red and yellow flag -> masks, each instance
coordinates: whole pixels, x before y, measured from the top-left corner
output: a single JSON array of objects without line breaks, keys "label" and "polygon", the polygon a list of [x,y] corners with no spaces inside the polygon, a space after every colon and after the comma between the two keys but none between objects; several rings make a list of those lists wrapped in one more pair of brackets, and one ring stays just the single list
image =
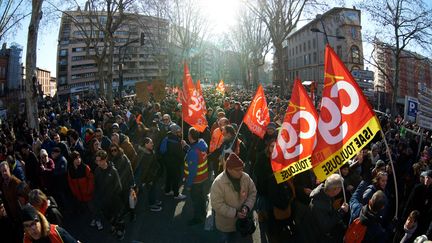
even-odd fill
[{"label": "red and yellow flag", "polygon": [[312,156],[312,164],[315,175],[321,182],[336,171],[371,141],[381,128],[377,119],[370,105],[367,101],[358,85],[354,80],[351,74],[339,58],[331,47],[327,44],[325,56],[325,68],[324,85],[320,109],[320,116],[318,122],[318,136],[317,143]]},{"label": "red and yellow flag", "polygon": [[273,150],[271,162],[275,177],[278,183],[284,182],[297,174],[312,168],[311,161],[311,157],[316,139],[316,132],[318,116],[312,101],[308,95],[307,92],[299,80],[295,80],[290,101],[288,105],[285,117],[280,131],[278,135],[277,141]]},{"label": "red and yellow flag", "polygon": [[[195,128],[200,132],[203,132],[207,126],[207,123],[204,111],[205,103],[203,108],[203,100],[202,95],[200,96],[192,80],[187,64],[185,63],[184,67],[184,71],[182,99],[182,108],[183,120]],[[202,101],[199,100],[202,99]]]},{"label": "red and yellow flag", "polygon": [[216,89],[218,91],[223,94],[225,94],[225,85],[223,80],[220,80],[220,81],[217,86]]},{"label": "red and yellow flag", "polygon": [[243,121],[248,127],[251,132],[262,138],[263,138],[266,132],[267,125],[270,123],[270,119],[269,112],[264,92],[263,87],[259,85],[255,95],[243,119]]}]

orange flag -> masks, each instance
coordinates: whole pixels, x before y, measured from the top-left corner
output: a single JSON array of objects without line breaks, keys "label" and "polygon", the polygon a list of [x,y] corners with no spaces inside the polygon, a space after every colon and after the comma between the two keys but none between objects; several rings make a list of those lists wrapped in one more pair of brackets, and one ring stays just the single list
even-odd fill
[{"label": "orange flag", "polygon": [[220,80],[219,84],[217,86],[216,90],[223,94],[225,94],[225,88],[224,81],[222,80]]},{"label": "orange flag", "polygon": [[185,63],[184,67],[183,90],[182,108],[183,120],[195,128],[200,132],[203,132],[207,126],[207,123],[204,111],[204,107],[203,107],[197,90],[192,80],[187,64]]},{"label": "orange flag", "polygon": [[312,164],[314,172],[319,180],[322,181],[335,172],[344,164],[358,153],[364,147],[368,144],[381,129],[378,121],[370,105],[367,101],[358,85],[354,80],[351,74],[339,58],[331,47],[327,44],[325,56],[325,66],[324,85],[321,102],[320,115],[318,122],[318,136],[317,143],[312,156]]},{"label": "orange flag", "polygon": [[197,91],[198,93],[198,97],[202,107],[203,107],[204,111],[204,114],[207,114],[206,104],[204,99],[203,92],[201,87],[200,80],[198,80],[196,86]]},{"label": "orange flag", "polygon": [[259,85],[255,95],[243,119],[243,121],[248,127],[251,132],[262,138],[264,137],[266,130],[267,126],[270,122],[269,112],[265,96],[264,91],[261,85]]},{"label": "orange flag", "polygon": [[307,92],[299,80],[295,80],[290,101],[288,105],[282,128],[279,133],[272,155],[271,165],[276,179],[279,184],[291,178],[295,175],[312,168],[311,161],[311,157],[314,145],[316,141],[316,132],[318,116],[312,101],[308,95]]}]

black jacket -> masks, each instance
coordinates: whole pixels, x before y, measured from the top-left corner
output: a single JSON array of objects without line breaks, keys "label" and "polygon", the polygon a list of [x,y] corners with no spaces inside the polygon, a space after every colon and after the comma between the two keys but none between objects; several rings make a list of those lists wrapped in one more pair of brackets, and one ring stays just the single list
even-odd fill
[{"label": "black jacket", "polygon": [[112,158],[112,161],[115,167],[118,171],[123,191],[129,191],[129,189],[133,187],[135,183],[134,180],[131,163],[130,162],[126,155],[122,154]]},{"label": "black jacket", "polygon": [[108,167],[105,169],[98,167],[95,170],[95,182],[94,199],[96,203],[95,205],[100,205],[100,209],[104,209],[111,206],[118,205],[119,194],[122,190],[122,186],[120,178],[117,169],[108,161]]},{"label": "black jacket", "polygon": [[386,235],[385,231],[380,222],[381,221],[379,215],[379,214],[374,212],[369,209],[368,205],[364,205],[362,209],[360,215],[360,222],[367,227],[365,235],[362,242],[369,243],[387,242],[386,241]]}]

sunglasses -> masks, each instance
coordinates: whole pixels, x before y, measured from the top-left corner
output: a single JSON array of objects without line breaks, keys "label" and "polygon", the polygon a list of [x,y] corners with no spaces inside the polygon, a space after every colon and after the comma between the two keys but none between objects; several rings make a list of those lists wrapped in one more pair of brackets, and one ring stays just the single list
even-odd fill
[{"label": "sunglasses", "polygon": [[39,221],[40,220],[36,219],[34,220],[30,223],[23,223],[23,227],[26,229],[35,227],[36,225]]}]

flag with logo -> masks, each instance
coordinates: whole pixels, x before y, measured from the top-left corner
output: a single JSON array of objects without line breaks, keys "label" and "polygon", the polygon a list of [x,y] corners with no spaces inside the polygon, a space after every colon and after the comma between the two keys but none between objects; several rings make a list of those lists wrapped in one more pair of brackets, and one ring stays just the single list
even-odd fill
[{"label": "flag with logo", "polygon": [[290,179],[295,175],[310,169],[312,168],[311,161],[311,156],[313,151],[313,147],[316,141],[316,131],[318,119],[318,115],[312,101],[308,95],[307,92],[299,80],[295,80],[292,91],[292,95],[288,105],[282,126],[279,132],[275,146],[273,150],[271,161],[272,168],[277,182],[280,183]]},{"label": "flag with logo", "polygon": [[259,85],[255,95],[243,119],[243,121],[248,127],[250,131],[261,138],[263,138],[266,132],[267,125],[270,123],[270,119],[269,112],[264,92],[263,87]]},{"label": "flag with logo", "polygon": [[183,85],[182,100],[182,108],[183,120],[195,128],[200,132],[203,132],[207,126],[207,123],[204,111],[203,103],[200,100],[200,96],[198,93],[197,89],[193,83],[187,64],[185,62],[184,69]]},{"label": "flag with logo", "polygon": [[344,164],[362,150],[374,137],[381,130],[380,125],[370,105],[357,84],[351,74],[339,58],[331,47],[327,44],[325,54],[325,64],[324,85],[320,109],[320,115],[318,121],[317,143],[312,156],[312,162],[313,170],[318,180],[322,181],[335,172]]},{"label": "flag with logo", "polygon": [[220,80],[220,81],[217,86],[216,89],[217,91],[223,94],[225,94],[225,85],[223,80]]}]

